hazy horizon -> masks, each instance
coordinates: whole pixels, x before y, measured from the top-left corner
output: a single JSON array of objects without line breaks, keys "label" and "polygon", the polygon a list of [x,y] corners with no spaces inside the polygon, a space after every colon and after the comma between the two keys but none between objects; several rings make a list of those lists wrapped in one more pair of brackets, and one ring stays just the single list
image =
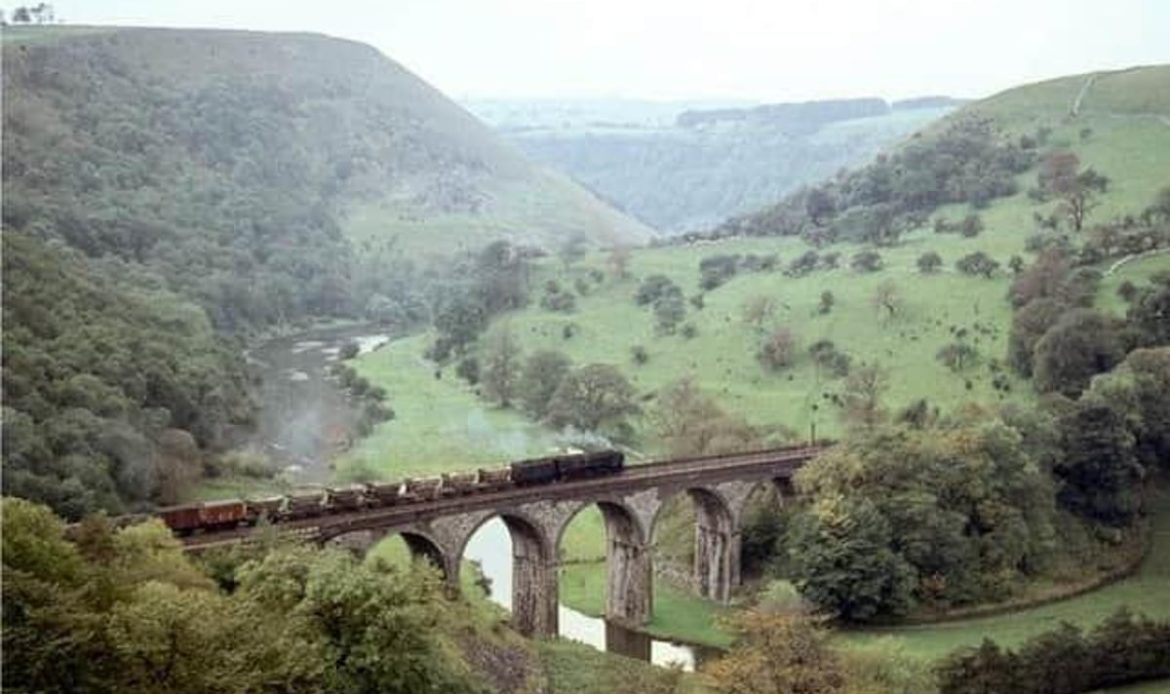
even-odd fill
[{"label": "hazy horizon", "polygon": [[321,14],[320,5],[290,6],[268,0],[240,4],[223,0],[195,4],[169,0],[83,0],[55,3],[58,16],[71,23],[318,32],[370,44],[455,99],[698,101],[797,101],[874,96],[892,100],[928,95],[977,98],[1021,84],[1069,74],[1170,62],[1170,4],[1148,0],[1124,0],[1106,5],[1086,0],[1021,3],[1004,0],[933,2],[925,0],[823,0],[814,5],[752,0],[725,0],[713,14],[710,3],[652,0],[636,3],[602,0],[584,3],[550,0],[403,0],[351,3],[345,13]]}]

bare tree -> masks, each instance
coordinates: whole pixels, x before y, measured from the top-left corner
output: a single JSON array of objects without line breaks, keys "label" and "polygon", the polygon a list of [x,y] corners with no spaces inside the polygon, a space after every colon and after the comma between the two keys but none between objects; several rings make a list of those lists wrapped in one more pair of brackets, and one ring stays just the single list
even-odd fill
[{"label": "bare tree", "polygon": [[521,346],[509,327],[504,327],[492,335],[489,339],[481,381],[486,397],[498,402],[502,407],[509,407],[516,394],[522,371],[521,354]]}]

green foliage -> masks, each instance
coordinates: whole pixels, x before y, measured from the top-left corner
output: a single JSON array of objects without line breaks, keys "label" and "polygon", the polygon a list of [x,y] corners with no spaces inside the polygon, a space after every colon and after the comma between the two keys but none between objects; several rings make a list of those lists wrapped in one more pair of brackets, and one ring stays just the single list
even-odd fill
[{"label": "green foliage", "polygon": [[[800,488],[825,507],[798,521],[801,530],[788,538],[789,561],[802,562],[804,550],[826,554],[819,564],[802,563],[799,586],[814,586],[805,596],[838,610],[849,605],[848,597],[858,590],[866,598],[863,619],[904,609],[910,596],[919,603],[956,605],[1003,598],[1021,580],[1038,572],[1053,550],[1055,513],[1050,484],[1040,469],[1041,462],[1022,442],[1044,432],[1022,431],[995,418],[914,428],[880,428],[840,445],[801,470],[797,479]],[[832,551],[814,546],[829,536],[846,538],[861,556],[880,548],[893,553],[893,559],[862,559],[866,580],[853,588],[851,574],[831,564]],[[887,603],[877,599],[897,585],[899,600]]]},{"label": "green foliage", "polygon": [[1116,326],[1112,320],[1088,309],[1076,309],[1063,314],[1035,345],[1033,358],[1034,384],[1039,392],[1059,392],[1074,398],[1087,388],[1092,377],[1111,369],[1124,358],[1124,349],[1118,337]]},{"label": "green foliage", "polygon": [[212,331],[201,311],[164,290],[144,291],[119,281],[126,268],[114,262],[108,268],[86,264],[74,254],[6,230],[3,237],[4,309],[4,485],[6,492],[46,503],[72,519],[100,509],[119,511],[159,501],[173,501],[182,491],[189,459],[165,455],[160,442],[164,432],[176,429],[191,433],[202,448],[221,446],[231,426],[249,422],[253,413],[243,361]]},{"label": "green foliage", "polygon": [[838,496],[822,496],[807,511],[795,516],[787,543],[788,561],[794,583],[808,601],[846,621],[865,621],[881,614],[901,614],[909,609],[913,584],[913,570],[903,559],[890,550],[891,526],[872,503],[863,498],[849,499]]},{"label": "green foliage", "polygon": [[899,149],[820,187],[824,197],[834,200],[835,215],[826,205],[814,205],[815,221],[808,207],[807,196],[792,195],[773,207],[728,221],[715,231],[715,235],[794,235],[806,233],[829,218],[838,238],[869,241],[881,245],[891,245],[910,222],[911,217],[927,215],[946,203],[968,203],[977,209],[987,206],[993,199],[1014,194],[1017,190],[1015,176],[1028,168],[1033,162],[1032,154],[1001,133],[993,119],[978,115],[960,113],[924,136],[915,138]]},{"label": "green foliage", "polygon": [[699,266],[701,278],[700,285],[703,290],[708,291],[715,289],[736,275],[740,257],[732,255],[717,255],[705,257],[701,260]]},{"label": "green foliage", "polygon": [[84,522],[75,544],[62,539],[62,525],[47,509],[6,497],[3,502],[4,689],[33,692],[99,691],[122,692],[191,691],[404,691],[480,692],[484,690],[441,642],[440,632],[452,627],[438,578],[426,572],[363,564],[344,553],[291,547],[263,550],[257,558],[220,562],[218,577],[235,590],[225,593],[189,560],[167,529],[156,522],[116,530],[100,517]]},{"label": "green foliage", "polygon": [[642,281],[636,293],[635,300],[638,305],[649,305],[654,303],[663,296],[676,295],[681,295],[682,291],[672,280],[664,275],[651,275]]},{"label": "green foliage", "polygon": [[1110,525],[1124,527],[1132,521],[1140,509],[1140,491],[1137,484],[1143,476],[1143,469],[1134,457],[1132,436],[1121,413],[1109,406],[1085,400],[1077,402],[1060,420],[1061,447],[1063,454],[1052,471],[1062,483],[1057,495],[1058,500],[1067,508],[1089,519]]},{"label": "green foliage", "polygon": [[943,263],[941,256],[936,251],[928,251],[920,255],[916,263],[919,271],[924,274],[929,274],[937,272]]},{"label": "green foliage", "polygon": [[570,372],[563,377],[549,401],[547,416],[549,423],[556,427],[572,426],[580,430],[614,434],[620,438],[628,435],[626,417],[637,413],[639,409],[634,400],[636,391],[619,370],[612,366],[603,364],[591,364]]},{"label": "green foliage", "polygon": [[541,350],[532,354],[524,365],[523,374],[518,386],[518,390],[525,412],[537,419],[542,419],[547,415],[549,403],[561,382],[571,369],[571,361],[562,353],[550,350]]},{"label": "green foliage", "polygon": [[972,694],[992,691],[1007,694],[1044,691],[1054,694],[1074,694],[1170,676],[1170,624],[1134,615],[1123,608],[1087,634],[1067,623],[1030,639],[1017,650],[1005,649],[988,639],[978,648],[962,649],[951,654],[936,667],[942,694]]},{"label": "green foliage", "polygon": [[852,255],[850,266],[854,271],[864,273],[875,272],[881,269],[883,265],[883,261],[880,254],[875,251],[861,251]]},{"label": "green foliage", "polygon": [[961,257],[955,264],[957,270],[968,275],[982,276],[989,279],[999,269],[1000,264],[981,250]]},{"label": "green foliage", "polygon": [[481,376],[481,382],[485,396],[505,407],[509,407],[516,396],[521,377],[522,363],[522,351],[519,341],[508,326],[503,326],[490,335],[483,355],[484,367]]}]

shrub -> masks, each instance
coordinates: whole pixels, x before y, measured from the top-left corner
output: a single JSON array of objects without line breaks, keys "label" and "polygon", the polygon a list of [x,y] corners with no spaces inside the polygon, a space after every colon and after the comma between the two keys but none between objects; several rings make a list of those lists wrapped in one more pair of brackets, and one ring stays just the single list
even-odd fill
[{"label": "shrub", "polygon": [[868,250],[856,253],[852,256],[850,264],[853,270],[859,272],[874,272],[883,268],[883,260],[880,254],[875,251]]},{"label": "shrub", "polygon": [[460,361],[456,368],[456,372],[457,376],[463,379],[473,386],[477,384],[479,380],[479,372],[480,372],[478,360],[473,356],[469,356]]},{"label": "shrub", "polygon": [[977,251],[960,258],[956,263],[956,269],[965,274],[975,276],[982,276],[989,279],[1001,265],[985,253],[981,251]]},{"label": "shrub", "polygon": [[833,292],[826,290],[821,293],[818,308],[818,312],[823,315],[829,314],[831,311],[835,302],[835,298]]},{"label": "shrub", "polygon": [[649,360],[649,354],[645,347],[641,345],[636,345],[631,348],[631,354],[635,363],[639,365],[645,365]]},{"label": "shrub", "polygon": [[796,338],[793,332],[788,327],[782,327],[777,329],[763,341],[757,354],[758,359],[764,367],[770,370],[779,370],[792,364],[795,358],[796,348]]},{"label": "shrub", "polygon": [[698,335],[698,328],[692,323],[688,322],[681,327],[681,335],[686,339],[692,339]]},{"label": "shrub", "polygon": [[648,277],[640,284],[635,296],[635,300],[638,305],[648,305],[652,304],[663,295],[677,293],[681,295],[681,289],[671,280],[666,276],[658,274]]},{"label": "shrub", "polygon": [[717,255],[704,258],[700,261],[701,287],[705,290],[711,290],[723,284],[736,274],[739,257],[735,255]]},{"label": "shrub", "polygon": [[937,272],[943,263],[941,256],[936,252],[932,251],[928,251],[919,256],[917,262],[917,266],[920,272],[924,274],[929,274]]},{"label": "shrub", "polygon": [[349,360],[354,358],[360,353],[360,345],[355,341],[349,341],[340,347],[339,356],[341,360]]},{"label": "shrub", "polygon": [[958,226],[959,232],[964,238],[972,238],[978,236],[984,228],[983,222],[979,215],[973,213],[965,216]]}]

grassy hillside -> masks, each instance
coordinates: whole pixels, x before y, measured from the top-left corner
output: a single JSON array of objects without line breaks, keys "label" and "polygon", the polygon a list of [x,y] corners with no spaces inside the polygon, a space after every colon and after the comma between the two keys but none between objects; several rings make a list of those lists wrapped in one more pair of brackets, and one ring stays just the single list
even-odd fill
[{"label": "grassy hillside", "polygon": [[[689,375],[727,410],[780,435],[807,436],[814,421],[821,436],[841,433],[840,408],[832,403],[843,383],[815,365],[806,348],[827,338],[856,363],[875,363],[888,373],[887,408],[894,413],[922,398],[945,414],[966,403],[1035,403],[1033,386],[1003,367],[1012,312],[1006,297],[1013,276],[1007,265],[1013,255],[1032,262],[1025,240],[1037,232],[1033,212],[1050,213],[1055,202],[1033,202],[1026,192],[1036,181],[1035,165],[1017,175],[1018,192],[995,198],[978,211],[985,228],[974,237],[935,233],[929,225],[902,233],[894,244],[880,247],[843,239],[819,247],[818,254],[840,253],[839,266],[792,277],[780,271],[812,247],[799,237],[730,238],[633,251],[626,278],[615,277],[604,254],[592,254],[571,270],[548,259],[536,264],[530,307],[497,318],[495,328],[514,331],[527,354],[543,348],[563,351],[578,365],[597,362],[615,365],[634,383],[645,411],[653,411],[653,395],[670,382]],[[1170,161],[1170,130],[1161,119],[1170,113],[1170,100],[1149,101],[1170,74],[1163,68],[1098,77],[1085,95],[1076,120],[1066,114],[1085,79],[1070,79],[1018,90],[969,106],[954,118],[995,112],[995,127],[1013,138],[1049,127],[1047,148],[1067,147],[1111,181],[1087,223],[1140,212],[1170,180],[1161,162]],[[409,407],[355,450],[348,464],[358,461],[392,477],[424,466],[427,471],[456,468],[509,452],[496,442],[523,441],[525,454],[550,450],[557,440],[514,410],[501,410],[476,397],[475,389],[454,377],[453,367],[439,367],[421,358],[427,336],[401,341],[359,360],[360,372],[388,389],[437,406]],[[702,309],[687,301],[684,321],[694,326],[694,336],[658,334],[651,308],[636,305],[634,297],[641,280],[658,273],[672,279],[688,299],[703,294]],[[711,255],[778,255],[777,271],[741,271],[714,290],[701,290],[700,260]],[[1170,268],[1170,254],[1160,253],[1126,264],[1103,280],[1097,306],[1114,313],[1124,311],[1115,290],[1124,279],[1138,281]],[[764,369],[755,356],[763,336],[776,326],[790,329],[798,345],[794,364],[775,372]],[[599,568],[586,565],[571,568],[563,595],[582,610],[600,605]],[[710,614],[691,606],[655,614],[658,633],[709,634]],[[599,524],[584,513],[573,525],[564,550],[571,559],[597,556]],[[540,291],[548,279],[570,288],[580,280],[586,291],[569,314],[539,307]],[[975,366],[954,372],[935,357],[941,348],[957,339],[961,338],[979,353]],[[643,454],[661,454],[663,447],[648,417],[635,418],[632,447]],[[1001,264],[989,277],[965,275],[954,268],[958,258],[980,250]],[[760,295],[774,300],[775,312],[760,330],[744,321],[744,305]],[[872,302],[878,287],[892,282],[902,303],[892,317]],[[850,269],[850,257],[863,250],[877,250],[885,264],[875,273]],[[926,251],[936,251],[944,261],[939,273],[921,274],[916,261]],[[967,205],[938,207],[935,216],[956,221],[972,211]],[[828,314],[817,310],[825,290],[835,298]],[[631,356],[637,345],[650,357],[641,365]],[[490,437],[467,424],[490,421]],[[1142,115],[1148,107],[1160,109],[1155,116]],[[1035,117],[1025,104],[1035,101]]]}]

